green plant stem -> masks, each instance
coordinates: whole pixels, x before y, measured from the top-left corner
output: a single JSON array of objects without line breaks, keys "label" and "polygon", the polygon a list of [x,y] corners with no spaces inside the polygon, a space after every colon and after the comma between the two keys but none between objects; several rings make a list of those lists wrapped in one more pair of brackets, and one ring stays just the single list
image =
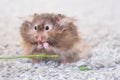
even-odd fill
[{"label": "green plant stem", "polygon": [[42,58],[46,57],[49,58],[57,58],[59,56],[57,55],[52,55],[40,54],[33,54],[35,55],[31,55],[19,56],[0,56],[0,59],[12,59],[25,58]]}]

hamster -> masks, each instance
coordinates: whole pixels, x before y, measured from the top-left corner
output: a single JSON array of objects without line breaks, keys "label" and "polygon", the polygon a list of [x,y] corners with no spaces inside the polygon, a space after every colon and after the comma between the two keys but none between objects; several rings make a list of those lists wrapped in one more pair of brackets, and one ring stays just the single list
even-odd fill
[{"label": "hamster", "polygon": [[[45,13],[39,14],[35,13],[31,18],[31,20],[25,20],[22,24],[20,28],[20,33],[22,40],[23,53],[24,55],[28,55],[38,53],[53,54],[57,54],[59,55],[58,59],[60,62],[61,63],[65,63],[72,62],[76,61],[85,56],[88,54],[88,45],[82,40],[79,32],[78,31],[78,26],[74,24],[75,20],[73,18],[65,16],[66,15],[50,13]],[[38,58],[33,58],[31,59],[35,62],[39,62],[41,60]]]}]

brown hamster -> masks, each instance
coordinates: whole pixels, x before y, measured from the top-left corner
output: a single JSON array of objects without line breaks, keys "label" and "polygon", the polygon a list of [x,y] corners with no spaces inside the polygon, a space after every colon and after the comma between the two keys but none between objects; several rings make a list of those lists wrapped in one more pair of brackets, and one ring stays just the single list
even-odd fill
[{"label": "brown hamster", "polygon": [[[23,22],[20,28],[20,32],[22,39],[22,45],[24,50],[24,54],[26,55],[38,53],[53,54],[58,54],[59,56],[58,60],[62,63],[64,63],[76,61],[78,60],[85,55],[86,55],[87,51],[88,51],[87,46],[82,40],[77,29],[78,29],[77,25],[74,24],[74,19],[65,16],[61,14],[44,13],[42,14],[34,14],[31,21],[27,20]],[[38,62],[39,60],[38,58],[34,58],[33,60]]]}]

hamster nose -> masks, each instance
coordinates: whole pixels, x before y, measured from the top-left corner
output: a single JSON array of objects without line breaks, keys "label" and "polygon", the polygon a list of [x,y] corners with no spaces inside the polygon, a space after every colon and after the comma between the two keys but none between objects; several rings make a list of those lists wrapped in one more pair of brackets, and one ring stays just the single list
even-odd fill
[{"label": "hamster nose", "polygon": [[42,42],[44,38],[44,35],[39,35],[36,37],[38,42]]}]

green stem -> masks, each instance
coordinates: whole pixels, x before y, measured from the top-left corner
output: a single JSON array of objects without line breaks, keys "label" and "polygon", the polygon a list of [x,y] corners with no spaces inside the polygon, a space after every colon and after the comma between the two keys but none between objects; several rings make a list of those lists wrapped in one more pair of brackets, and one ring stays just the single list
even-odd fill
[{"label": "green stem", "polygon": [[25,58],[42,58],[46,57],[49,58],[57,58],[59,56],[57,55],[52,55],[40,54],[33,54],[35,55],[31,55],[19,56],[0,56],[0,59],[12,59]]}]

